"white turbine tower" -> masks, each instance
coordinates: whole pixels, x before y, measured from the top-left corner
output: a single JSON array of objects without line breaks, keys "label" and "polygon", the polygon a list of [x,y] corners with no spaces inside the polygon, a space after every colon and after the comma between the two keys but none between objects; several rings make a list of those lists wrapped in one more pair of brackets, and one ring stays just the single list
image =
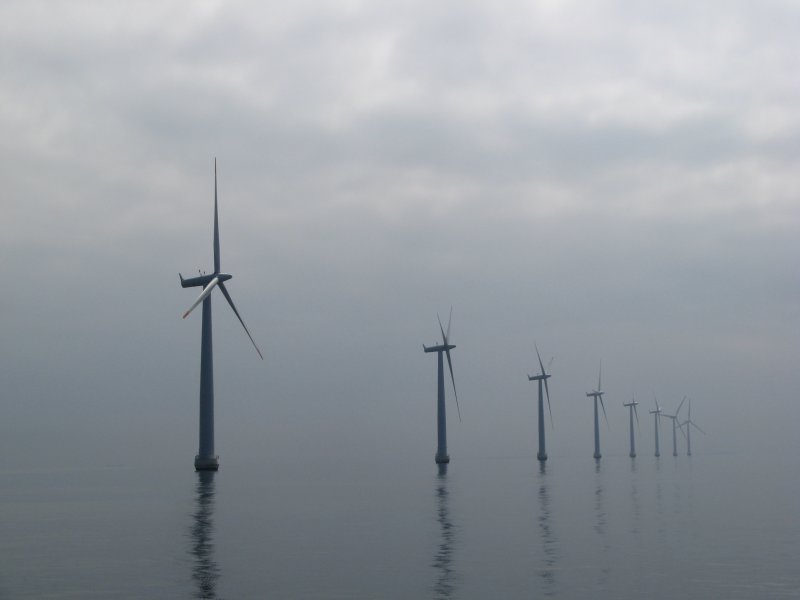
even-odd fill
[{"label": "white turbine tower", "polygon": [[602,364],[600,366],[597,389],[586,394],[587,397],[593,397],[594,401],[594,438],[595,448],[593,457],[597,460],[601,458],[599,438],[598,398],[608,427],[608,422],[603,402],[603,395],[604,393],[601,388]]},{"label": "white turbine tower", "polygon": [[443,354],[446,356],[451,378],[459,419],[461,418],[454,378],[450,350],[457,347],[449,342],[450,330],[452,315],[452,306],[446,332],[442,325],[441,320],[437,314],[443,341],[442,344],[430,347],[423,346],[425,353],[436,352],[438,356],[437,383],[437,450],[434,461],[438,464],[446,464],[451,461],[447,451],[446,429],[445,383],[443,360]]},{"label": "white turbine tower", "polygon": [[650,413],[654,415],[655,439],[655,457],[660,457],[659,437],[659,433],[660,417],[662,410],[659,406],[654,394],[654,401],[656,408],[655,410],[651,410]]},{"label": "white turbine tower", "polygon": [[638,411],[637,411],[636,407],[639,403],[632,397],[631,403],[623,403],[624,406],[629,408],[629,419],[630,441],[630,451],[629,455],[632,459],[636,457],[635,446],[635,440],[633,423],[634,421],[634,414],[636,418],[637,428],[639,427]]},{"label": "white turbine tower", "polygon": [[543,403],[543,384],[546,394],[549,413],[552,427],[553,425],[548,384],[547,380],[551,375],[546,373],[537,347],[535,346],[537,356],[541,371],[539,375],[532,376],[528,376],[529,381],[538,381],[538,423],[539,445],[537,456],[538,461],[543,461],[547,460],[547,455],[545,445],[545,433]]},{"label": "white turbine tower", "polygon": [[687,455],[690,456],[692,455],[691,450],[691,427],[693,427],[705,435],[707,433],[694,423],[691,418],[691,399],[689,399],[688,411],[688,415],[687,420],[680,424],[681,427],[686,426],[687,450]]},{"label": "white turbine tower", "polygon": [[214,213],[213,246],[214,272],[191,278],[185,278],[179,273],[182,288],[203,287],[202,292],[191,306],[183,315],[184,319],[202,302],[200,383],[199,406],[199,449],[194,462],[196,471],[216,471],[219,466],[219,457],[215,454],[214,435],[214,400],[211,295],[215,288],[219,289],[241,324],[259,356],[263,360],[262,354],[236,308],[224,282],[232,279],[232,275],[221,271],[217,189],[216,158],[214,164]]},{"label": "white turbine tower", "polygon": [[[681,409],[686,399],[685,395],[674,415],[670,415],[665,413],[661,415],[672,420],[673,453],[673,456],[677,456],[677,431],[679,427],[678,420],[678,416]],[[682,434],[683,432],[681,428]]]}]

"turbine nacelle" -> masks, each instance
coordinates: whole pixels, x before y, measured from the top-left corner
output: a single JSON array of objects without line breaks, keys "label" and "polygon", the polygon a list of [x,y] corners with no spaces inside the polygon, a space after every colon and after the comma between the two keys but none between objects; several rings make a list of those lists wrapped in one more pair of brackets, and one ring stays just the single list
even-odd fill
[{"label": "turbine nacelle", "polygon": [[445,344],[434,346],[427,347],[423,344],[424,351],[427,353],[436,352],[447,352],[452,349],[456,348],[456,346],[452,344]]},{"label": "turbine nacelle", "polygon": [[636,407],[640,404],[634,399],[632,399],[630,403],[624,403],[623,401],[623,406],[628,408],[632,411],[634,416],[635,416],[637,424],[637,428],[639,426],[638,411]]},{"label": "turbine nacelle", "polygon": [[541,380],[545,380],[551,377],[551,375],[549,374],[544,374],[542,375],[538,375],[532,376],[528,375],[529,382],[530,381]]},{"label": "turbine nacelle", "polygon": [[197,287],[202,287],[204,288],[216,277],[220,283],[230,280],[234,276],[224,273],[214,273],[191,278],[183,278],[179,272],[179,276],[182,288]]}]

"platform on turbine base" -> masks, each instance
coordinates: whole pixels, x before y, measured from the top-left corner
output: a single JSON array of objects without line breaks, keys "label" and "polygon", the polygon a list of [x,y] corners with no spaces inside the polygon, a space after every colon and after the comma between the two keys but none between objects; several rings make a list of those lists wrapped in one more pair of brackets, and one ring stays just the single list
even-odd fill
[{"label": "platform on turbine base", "polygon": [[598,453],[595,453],[594,455],[594,459],[597,460],[601,459],[602,455]]},{"label": "platform on turbine base", "polygon": [[217,471],[219,468],[219,456],[209,456],[203,457],[196,455],[194,463],[195,469],[197,471]]},{"label": "platform on turbine base", "polygon": [[438,464],[448,464],[450,461],[450,457],[447,455],[442,456],[438,455],[435,458],[435,462]]},{"label": "platform on turbine base", "polygon": [[540,461],[546,461],[548,457],[546,453],[543,454],[537,453],[537,459]]}]

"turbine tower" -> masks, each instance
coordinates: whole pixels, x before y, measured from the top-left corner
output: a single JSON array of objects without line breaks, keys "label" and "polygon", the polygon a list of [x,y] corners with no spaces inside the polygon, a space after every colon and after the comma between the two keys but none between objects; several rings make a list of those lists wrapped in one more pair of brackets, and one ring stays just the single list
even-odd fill
[{"label": "turbine tower", "polygon": [[548,409],[550,414],[551,426],[553,426],[548,384],[547,380],[551,375],[546,373],[537,347],[535,346],[541,371],[539,375],[532,376],[528,376],[529,381],[538,381],[538,423],[539,447],[537,457],[539,461],[543,461],[547,460],[547,456],[545,446],[545,433],[543,404],[543,395],[542,391],[543,385],[547,396]]},{"label": "turbine tower", "polygon": [[693,427],[705,435],[707,433],[694,423],[691,418],[691,399],[689,399],[688,411],[688,415],[687,420],[680,424],[680,427],[687,426],[686,430],[687,446],[687,455],[690,456],[692,455],[691,450],[691,427]]},{"label": "turbine tower", "polygon": [[637,429],[639,425],[638,414],[636,407],[639,403],[632,397],[631,403],[623,403],[624,406],[629,408],[630,434],[630,451],[629,455],[632,459],[636,457],[635,447],[634,426],[633,428],[634,418],[634,414],[636,418]]},{"label": "turbine tower", "polygon": [[450,328],[452,316],[452,306],[446,333],[437,314],[443,341],[441,345],[426,347],[423,343],[423,348],[426,353],[436,352],[438,356],[438,388],[437,411],[437,450],[434,461],[438,464],[449,464],[450,458],[447,452],[446,429],[445,390],[443,359],[443,353],[446,355],[459,417],[461,421],[460,409],[458,403],[450,352],[456,346],[449,343]]},{"label": "turbine tower", "polygon": [[604,393],[601,388],[601,384],[602,364],[600,366],[597,389],[586,394],[587,397],[593,397],[594,401],[594,441],[595,445],[594,456],[595,459],[600,459],[601,457],[599,441],[599,429],[598,406],[598,398],[608,427],[608,422],[602,397]]},{"label": "turbine tower", "polygon": [[660,417],[662,410],[659,406],[654,394],[654,401],[656,408],[655,410],[651,410],[650,413],[654,415],[655,439],[655,457],[660,457],[659,437],[659,433]]},{"label": "turbine tower", "polygon": [[[673,456],[677,456],[677,430],[679,426],[678,421],[678,415],[686,399],[685,395],[674,415],[670,415],[665,413],[661,416],[672,419],[673,454]],[[682,428],[681,431],[683,433]]]},{"label": "turbine tower", "polygon": [[202,293],[183,315],[184,320],[202,301],[201,360],[199,406],[199,450],[195,458],[194,463],[196,471],[217,471],[219,466],[219,457],[215,454],[214,443],[214,403],[212,339],[211,292],[218,287],[243,327],[259,356],[263,360],[261,353],[238,312],[224,283],[232,278],[232,275],[221,272],[217,198],[217,175],[215,158],[214,167],[214,231],[213,246],[214,268],[213,273],[186,279],[179,273],[182,288],[203,287]]}]

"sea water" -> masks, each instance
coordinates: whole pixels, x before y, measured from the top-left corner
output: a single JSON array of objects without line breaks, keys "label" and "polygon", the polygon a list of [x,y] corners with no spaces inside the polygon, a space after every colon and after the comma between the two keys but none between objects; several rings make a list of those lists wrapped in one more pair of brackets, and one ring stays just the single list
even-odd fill
[{"label": "sea water", "polygon": [[336,461],[333,457],[292,465],[277,457],[252,465],[223,463],[218,473],[194,473],[190,458],[180,467],[111,466],[102,468],[0,471],[0,598],[300,598],[304,599],[527,598],[537,597],[610,599],[643,598],[800,598],[800,531],[797,457],[745,459],[734,454],[682,456],[605,456],[597,462],[590,456],[552,456],[543,466],[532,456],[504,457],[459,456],[451,448],[452,464],[439,468],[430,460]]}]

